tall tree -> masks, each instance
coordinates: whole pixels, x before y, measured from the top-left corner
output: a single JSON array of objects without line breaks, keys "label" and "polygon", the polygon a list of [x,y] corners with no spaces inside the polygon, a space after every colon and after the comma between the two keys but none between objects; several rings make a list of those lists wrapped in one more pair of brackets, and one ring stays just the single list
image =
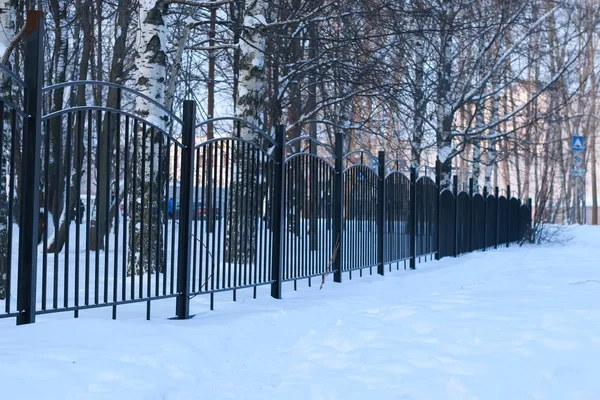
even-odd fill
[{"label": "tall tree", "polygon": [[[143,129],[141,124],[135,129],[133,146],[140,150],[139,156],[135,161],[135,166],[131,172],[130,204],[129,245],[132,250],[129,254],[128,267],[128,275],[140,274],[144,271],[151,273],[159,271],[164,251],[161,238],[163,217],[159,201],[163,193],[158,173],[159,169],[150,170],[151,161],[156,168],[159,164],[159,150],[165,139],[160,129],[164,129],[168,119],[165,111],[140,96],[136,100],[136,114],[142,119],[150,122],[159,129]],[[136,60],[137,77],[136,84],[137,90],[163,105],[166,91],[167,37],[166,15],[167,3],[161,0],[140,0],[139,5],[139,25],[136,38]],[[159,246],[158,252],[153,246]]]}]

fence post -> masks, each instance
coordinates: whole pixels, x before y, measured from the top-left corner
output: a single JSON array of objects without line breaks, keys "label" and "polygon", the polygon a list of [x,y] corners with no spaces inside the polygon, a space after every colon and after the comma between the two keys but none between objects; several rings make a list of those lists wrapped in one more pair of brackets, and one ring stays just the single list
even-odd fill
[{"label": "fence post", "polygon": [[470,201],[469,226],[469,252],[473,252],[473,236],[474,231],[473,224],[473,193],[474,195],[473,186],[473,177],[469,178],[469,197]]},{"label": "fence post", "polygon": [[285,129],[283,125],[278,125],[275,127],[276,145],[274,153],[275,162],[274,181],[274,197],[272,215],[275,217],[271,227],[273,234],[272,269],[272,274],[271,297],[278,299],[282,298],[282,276],[284,245],[283,237],[285,218],[283,213],[285,178]]},{"label": "fence post", "polygon": [[484,243],[482,251],[486,252],[488,239],[487,236],[487,203],[488,191],[487,186],[484,186],[483,189],[484,208],[483,221],[483,229]]},{"label": "fence post", "polygon": [[416,174],[416,169],[414,166],[410,168],[410,187],[409,220],[409,235],[410,265],[410,269],[416,269],[416,216],[417,212],[416,189],[416,183],[417,179]]},{"label": "fence post", "polygon": [[332,233],[334,254],[332,254],[333,260],[334,282],[342,283],[342,263],[343,242],[342,238],[343,230],[343,213],[344,191],[343,161],[344,151],[344,132],[339,129],[335,129],[335,174],[333,200],[333,216]]},{"label": "fence post", "polygon": [[28,10],[25,31],[24,81],[26,86],[25,105],[25,112],[28,116],[24,122],[24,126],[22,142],[22,177],[20,199],[20,226],[19,237],[17,306],[19,313],[16,323],[20,325],[35,322],[38,238],[39,211],[39,194],[41,139],[42,93],[44,62],[44,20],[43,13],[38,10]]},{"label": "fence post", "polygon": [[498,232],[500,227],[499,202],[499,187],[495,187],[496,208],[496,225],[494,241],[494,249],[498,249],[498,242],[499,236]]},{"label": "fence post", "polygon": [[533,236],[531,231],[533,227],[533,218],[532,203],[532,199],[530,196],[528,199],[528,210],[529,214],[528,223],[526,229],[526,234],[529,235],[529,242],[533,241],[531,240]]},{"label": "fence post", "polygon": [[377,253],[378,269],[378,274],[384,275],[384,270],[385,262],[384,258],[385,244],[385,208],[386,210],[385,175],[386,171],[385,166],[386,160],[384,151],[379,151],[378,156],[379,169],[378,170],[378,204],[377,217],[378,239]]},{"label": "fence post", "polygon": [[441,190],[441,163],[438,157],[436,160],[436,176],[437,198],[437,205],[436,209],[437,214],[436,219],[436,233],[437,247],[437,251],[435,255],[435,259],[438,260],[440,259],[441,233],[441,228],[440,230],[441,222],[441,194],[440,196]]},{"label": "fence post", "polygon": [[455,200],[454,219],[455,226],[454,233],[454,257],[458,257],[458,237],[459,239],[458,230],[458,176],[454,174],[453,179],[453,191]]},{"label": "fence post", "polygon": [[507,229],[506,238],[506,247],[508,248],[510,243],[511,235],[511,203],[511,189],[510,185],[507,185],[507,201],[508,205],[507,210],[507,215],[506,220],[507,226],[506,231]]},{"label": "fence post", "polygon": [[178,319],[185,319],[189,318],[190,305],[189,307],[191,252],[192,246],[191,241],[193,190],[193,181],[194,177],[193,170],[194,165],[196,108],[196,103],[192,100],[185,100],[183,106],[182,149],[181,172],[180,201],[179,234],[178,252],[177,281],[177,289],[178,293],[176,309]]}]

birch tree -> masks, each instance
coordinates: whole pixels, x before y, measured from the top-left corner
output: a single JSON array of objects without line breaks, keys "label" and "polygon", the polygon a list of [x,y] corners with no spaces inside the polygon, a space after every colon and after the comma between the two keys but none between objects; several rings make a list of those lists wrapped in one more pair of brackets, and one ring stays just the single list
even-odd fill
[{"label": "birch tree", "polygon": [[[266,39],[262,29],[266,22],[266,13],[268,4],[267,0],[251,0],[246,2],[243,21],[244,25],[239,48],[240,53],[238,89],[235,116],[247,122],[252,125],[239,124],[239,137],[262,147],[260,135],[252,126],[262,128],[266,127],[265,114],[265,61]],[[258,185],[259,179],[256,170],[249,167],[257,164],[246,159],[252,156],[250,152],[245,152],[238,146],[239,151],[232,155],[234,172],[232,176],[238,178],[231,183],[230,206],[227,211],[230,222],[227,233],[227,242],[231,248],[227,252],[227,262],[241,264],[252,264],[255,259],[257,241],[257,231],[258,216],[256,210],[247,210],[242,212],[243,201],[249,188]],[[242,174],[237,172],[241,166],[245,166]]]},{"label": "birch tree", "polygon": [[[150,128],[145,131],[137,120],[138,127],[133,138],[133,146],[137,146],[140,155],[135,161],[135,166],[132,170],[129,198],[131,202],[129,208],[132,212],[130,216],[129,246],[133,250],[129,253],[128,268],[128,275],[145,272],[152,273],[159,271],[164,251],[161,238],[162,234],[161,226],[163,218],[159,201],[163,194],[163,189],[159,184],[158,168],[150,170],[151,156],[154,156],[153,165],[159,166],[159,149],[164,139],[163,132]],[[139,22],[136,40],[136,55],[135,64],[137,72],[136,86],[137,90],[164,105],[166,89],[166,68],[167,60],[166,49],[167,37],[166,14],[167,4],[161,0],[140,0],[139,5]],[[140,119],[147,121],[163,130],[169,117],[162,109],[138,96],[136,100],[136,113]],[[158,252],[151,246],[159,246]]]}]

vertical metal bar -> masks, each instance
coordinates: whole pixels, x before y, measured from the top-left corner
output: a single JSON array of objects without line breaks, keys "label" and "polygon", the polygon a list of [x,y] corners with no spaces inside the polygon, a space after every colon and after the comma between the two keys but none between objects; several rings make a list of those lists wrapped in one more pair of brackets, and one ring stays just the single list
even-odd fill
[{"label": "vertical metal bar", "polygon": [[[223,219],[222,228],[224,232],[223,243],[223,262],[226,258],[225,253],[228,247],[227,238],[227,234],[226,232],[229,219],[228,217],[229,199],[230,192],[229,187],[232,177],[234,168],[230,165],[232,154],[229,146],[230,142],[225,140],[222,145],[227,147],[223,158],[225,165],[225,178],[223,192],[225,200],[224,203],[224,208],[222,211],[222,217]],[[231,289],[232,281],[232,267],[231,263],[227,263],[227,287]]]},{"label": "vertical metal bar", "polygon": [[499,194],[499,187],[495,187],[496,208],[496,225],[494,243],[494,249],[497,249],[499,244],[498,239],[499,241],[500,215],[500,210],[499,205],[500,207]]},{"label": "vertical metal bar", "polygon": [[[220,270],[222,267],[221,261],[222,247],[221,239],[222,237],[224,212],[223,205],[223,197],[222,199],[223,191],[223,169],[224,151],[223,149],[225,142],[221,142],[221,145],[216,147],[218,151],[215,151],[215,167],[218,167],[218,171],[219,175],[218,180],[214,179],[217,186],[219,194],[218,197],[218,203],[217,201],[216,190],[214,194],[215,199],[212,204],[213,208],[211,215],[216,219],[214,224],[217,243],[216,249],[217,253],[212,255],[216,258],[216,265]],[[223,267],[222,275],[222,287],[226,288],[226,273]],[[219,157],[216,157],[218,153],[220,153]],[[218,215],[216,214],[218,209]]]},{"label": "vertical metal bar", "polygon": [[409,212],[409,235],[410,269],[416,269],[416,219],[417,207],[416,190],[417,182],[416,171],[415,167],[410,167],[410,189]]},{"label": "vertical metal bar", "polygon": [[[81,226],[83,223],[83,217],[81,207],[81,190],[82,168],[82,160],[83,156],[81,153],[83,149],[83,118],[85,114],[80,111],[77,113],[76,132],[77,132],[75,149],[76,171],[76,195],[77,199],[76,204],[76,226],[75,249],[75,266],[74,277],[75,281],[74,286],[75,295],[74,302],[75,308],[79,307],[80,261],[81,231]],[[75,309],[75,318],[79,317],[79,311]]]},{"label": "vertical metal bar", "polygon": [[[210,156],[208,154],[212,151],[213,141],[201,147],[202,157],[198,154],[195,161],[196,162],[195,181],[195,185],[193,197],[193,214],[192,219],[194,227],[193,263],[195,267],[196,261],[196,255],[198,248],[200,253],[198,258],[200,262],[197,268],[200,268],[199,277],[199,281],[200,291],[203,284],[208,290],[208,283],[212,273],[210,267],[212,264],[212,259],[209,259],[210,253],[208,245],[210,240],[208,226],[205,230],[205,219],[199,216],[198,208],[202,205],[206,204],[207,187],[209,178],[207,171],[207,159],[210,160]],[[202,282],[202,265],[205,269],[205,273],[204,282]],[[197,234],[199,228],[200,233],[200,237],[199,241]],[[200,166],[202,166],[202,175],[200,175]],[[195,290],[195,285],[192,285],[192,290]],[[202,176],[202,182],[200,182],[200,176]],[[202,188],[202,192],[200,194],[200,188]]]},{"label": "vertical metal bar", "polygon": [[[169,289],[169,294],[174,294],[175,290],[175,244],[175,240],[177,235],[175,234],[176,226],[175,219],[179,217],[178,211],[176,206],[178,197],[177,196],[177,184],[178,180],[177,171],[181,171],[179,164],[178,156],[179,152],[179,147],[175,144],[173,144],[173,169],[174,173],[173,180],[173,198],[172,205],[173,218],[171,222],[171,248],[172,250],[171,255],[171,259],[169,275],[170,280]],[[181,179],[181,172],[179,172],[179,176]]]},{"label": "vertical metal bar", "polygon": [[139,217],[137,215],[138,211],[137,184],[136,174],[138,173],[143,174],[143,166],[140,171],[137,172],[139,152],[138,148],[140,144],[138,137],[139,123],[137,119],[133,119],[133,130],[132,134],[133,144],[132,173],[132,190],[130,222],[129,234],[131,246],[129,245],[131,274],[130,277],[130,298],[131,300],[135,299],[135,278],[136,274],[134,262],[135,258],[135,246],[132,244],[135,243],[137,234],[136,230],[137,230],[134,220]]},{"label": "vertical metal bar", "polygon": [[104,290],[103,295],[105,304],[108,302],[108,290],[109,268],[109,253],[110,255],[109,246],[110,240],[109,236],[110,228],[110,217],[112,185],[111,184],[111,157],[112,153],[111,146],[112,138],[110,137],[111,129],[111,112],[106,112],[105,116],[107,123],[107,128],[105,142],[107,147],[106,154],[105,169],[106,167],[106,178],[108,182],[106,184],[106,199],[103,200],[106,202],[105,213],[105,219],[104,224],[105,228],[104,237],[105,242],[104,245]]},{"label": "vertical metal bar", "polygon": [[[96,221],[95,254],[95,259],[94,282],[94,304],[99,304],[99,288],[100,266],[100,233],[98,227],[99,221]],[[100,147],[102,131],[102,124],[101,111],[97,110],[95,119],[96,123],[96,137],[97,149],[101,148]],[[99,202],[105,201],[97,196],[96,195],[95,201],[97,210]],[[97,164],[96,166],[99,170],[101,166]],[[102,185],[106,184],[103,182],[99,182]],[[97,219],[97,213],[96,216]]]},{"label": "vertical metal bar", "polygon": [[457,257],[459,253],[458,249],[460,248],[458,243],[459,239],[459,227],[458,212],[459,208],[458,193],[458,176],[454,174],[453,179],[453,190],[455,202],[454,215],[454,236],[453,257]]},{"label": "vertical metal bar", "polygon": [[217,232],[215,228],[215,215],[214,211],[215,205],[215,191],[217,172],[217,168],[212,164],[215,163],[217,152],[217,147],[215,142],[210,148],[209,157],[209,169],[207,174],[209,179],[207,187],[203,188],[203,192],[206,192],[206,201],[203,202],[204,211],[202,216],[206,219],[206,223],[208,234],[212,234],[212,251],[211,264],[216,266],[216,276],[213,278],[216,283],[216,290],[220,289],[220,276],[221,270],[220,265],[216,264],[215,256],[218,249],[216,246],[217,240]]},{"label": "vertical metal bar", "polygon": [[483,251],[485,252],[487,248],[488,239],[487,234],[488,227],[487,226],[487,206],[488,190],[487,186],[484,186],[483,191],[483,197],[484,201],[483,204],[483,235],[484,239],[483,240]]},{"label": "vertical metal bar", "polygon": [[[70,234],[71,216],[71,209],[70,205],[71,197],[71,179],[70,181],[72,170],[72,143],[71,145],[73,130],[73,120],[72,113],[68,113],[67,122],[66,149],[66,170],[67,172],[65,186],[65,210],[67,231],[66,238],[64,245],[64,260],[63,283],[63,305],[66,309],[68,307],[69,271]],[[59,240],[58,236],[56,231],[55,238]],[[55,251],[58,252],[58,247],[55,246]]]},{"label": "vertical metal bar", "polygon": [[[152,282],[151,281],[153,272],[158,276],[158,268],[156,265],[158,260],[152,261],[153,255],[153,239],[155,226],[153,216],[155,211],[154,208],[154,186],[157,184],[154,182],[155,168],[154,162],[155,150],[154,136],[163,134],[160,132],[155,132],[153,127],[149,129],[150,157],[149,173],[148,198],[148,241],[147,239],[148,247],[147,252],[148,261],[146,293],[147,297],[151,297]],[[149,321],[149,312],[150,302],[147,305],[147,318]],[[153,267],[157,267],[155,271],[152,270]]]},{"label": "vertical metal bar", "polygon": [[436,250],[435,259],[438,260],[441,258],[440,248],[441,248],[441,195],[441,183],[442,165],[439,159],[436,159],[436,180],[435,184],[436,184],[437,209],[436,214],[436,236],[437,246]]},{"label": "vertical metal bar", "polygon": [[528,213],[529,213],[528,217],[526,230],[526,234],[530,236],[529,238],[531,241],[532,236],[531,231],[533,222],[532,201],[532,197],[528,198]]},{"label": "vertical metal bar", "polygon": [[506,247],[508,248],[510,244],[511,232],[511,189],[510,185],[507,185],[507,202],[508,208],[507,206],[506,227]]},{"label": "vertical metal bar", "polygon": [[[144,264],[146,236],[146,225],[145,221],[146,215],[146,209],[148,205],[146,201],[146,186],[145,182],[146,176],[146,146],[146,142],[149,140],[147,136],[148,134],[148,128],[146,123],[140,121],[142,130],[141,134],[142,138],[140,145],[141,145],[141,167],[140,176],[143,177],[140,183],[140,194],[139,203],[140,222],[139,257],[139,262],[138,297],[140,299],[144,297],[143,288],[144,290]],[[149,269],[150,265],[148,265],[147,273],[149,274]],[[148,254],[148,259],[150,262],[150,258]]]},{"label": "vertical metal bar", "polygon": [[[87,152],[86,156],[87,158],[86,183],[86,220],[88,225],[90,224],[91,216],[91,171],[92,137],[92,112],[90,109],[87,114],[88,123],[87,136]],[[90,247],[91,240],[89,226],[86,230],[86,243],[85,266],[85,295],[84,304],[89,306],[90,288]]]},{"label": "vertical metal bar", "polygon": [[[44,149],[44,208],[43,223],[45,230],[43,241],[43,248],[48,249],[48,238],[49,204],[49,182],[50,178],[49,174],[50,138],[50,123],[49,119],[46,123],[46,131]],[[48,281],[47,277],[48,263],[48,251],[42,251],[42,281],[41,306],[42,310],[46,310],[47,306],[47,291]],[[13,151],[11,155],[11,166],[14,162],[14,154],[17,153]],[[14,180],[14,171],[11,171],[11,180]],[[14,186],[11,186],[11,194],[13,191]],[[13,150],[16,144],[13,141]],[[11,297],[7,296],[7,300]],[[61,118],[60,116],[55,118]]]},{"label": "vertical metal bar", "polygon": [[385,239],[385,197],[386,193],[385,186],[385,151],[379,151],[378,156],[378,183],[377,214],[377,256],[378,274],[384,275],[384,265],[385,261],[384,257],[385,247],[384,243]]},{"label": "vertical metal bar", "polygon": [[[8,217],[9,221],[8,230],[8,249],[10,249],[7,255],[6,264],[9,266],[6,271],[6,280],[7,284],[6,288],[5,307],[6,312],[9,313],[11,309],[11,286],[8,282],[12,282],[13,264],[13,246],[14,212],[15,190],[15,167],[16,169],[15,157],[17,145],[17,114],[14,108],[11,112],[11,141],[10,146],[11,150],[9,160],[9,171],[8,192],[10,195],[8,205]],[[45,221],[45,226],[47,226],[47,221]],[[44,213],[46,217],[49,214]]]},{"label": "vertical metal bar", "polygon": [[[162,171],[164,178],[162,183],[166,189],[165,200],[163,211],[165,216],[164,231],[164,250],[162,263],[163,267],[162,295],[167,295],[168,269],[168,252],[174,253],[174,248],[169,248],[169,235],[174,232],[170,232],[169,213],[169,199],[171,199],[170,188],[171,165],[170,164],[170,151],[173,141],[169,138],[165,144],[164,147],[161,164],[165,164]],[[171,222],[173,222],[175,217],[175,204],[171,203],[172,206],[171,211]]]},{"label": "vertical metal bar", "polygon": [[130,120],[129,116],[125,116],[125,128],[124,153],[124,185],[123,192],[124,190],[123,209],[123,240],[122,244],[123,248],[122,255],[122,266],[121,277],[122,281],[121,283],[122,287],[121,300],[125,301],[127,297],[126,293],[127,289],[126,281],[127,273],[127,256],[128,252],[127,241],[128,234],[131,234],[131,229],[127,229],[127,220],[131,221],[128,211],[129,195],[129,179],[130,173],[129,171],[130,167],[129,162],[130,164],[129,153],[130,155],[129,142],[130,130],[129,128]]},{"label": "vertical metal bar", "polygon": [[[116,156],[115,165],[115,208],[116,206],[115,215],[115,228],[114,232],[115,236],[114,243],[113,278],[113,294],[112,299],[113,303],[116,303],[118,299],[118,278],[119,256],[119,234],[120,220],[119,216],[120,212],[120,196],[121,186],[120,182],[121,176],[120,172],[121,168],[121,148],[120,144],[121,138],[121,119],[119,114],[116,115],[116,133],[113,138],[116,138],[115,149]],[[116,320],[117,314],[117,305],[113,306],[112,318]],[[118,93],[117,91],[119,100],[121,96],[121,91],[119,88]],[[125,264],[123,264],[121,268],[125,268]]]},{"label": "vertical metal bar", "polygon": [[177,315],[179,319],[185,319],[189,318],[189,313],[190,301],[189,296],[190,274],[191,250],[191,223],[192,201],[193,170],[194,160],[194,137],[196,114],[196,103],[191,100],[184,101],[182,136],[183,147],[182,154],[182,171],[180,216],[179,225],[180,223],[178,254],[178,269],[177,290],[179,295],[177,298]]},{"label": "vertical metal bar", "polygon": [[18,277],[17,309],[21,312],[17,317],[17,325],[35,323],[37,268],[37,245],[39,214],[39,183],[41,135],[42,93],[44,62],[44,21],[43,12],[36,10],[28,10],[25,31],[25,63],[24,80],[27,86],[26,105],[25,110],[28,116],[22,138],[23,145],[22,168],[20,223],[19,240]]},{"label": "vertical metal bar", "polygon": [[284,242],[283,237],[284,224],[283,205],[285,200],[283,188],[285,187],[285,130],[283,125],[277,125],[275,130],[276,138],[276,143],[273,162],[274,166],[273,199],[271,203],[273,210],[271,225],[273,242],[271,263],[272,267],[272,273],[271,296],[277,299],[281,299],[282,295],[283,259],[282,260]]},{"label": "vertical metal bar", "polygon": [[343,164],[344,142],[344,132],[339,129],[335,129],[335,173],[333,189],[333,215],[332,234],[333,240],[332,244],[333,252],[337,251],[333,260],[334,282],[342,283],[342,258],[344,254],[343,237],[343,221],[344,181]]},{"label": "vertical metal bar", "polygon": [[469,192],[470,210],[468,218],[469,218],[469,252],[473,252],[473,236],[474,231],[473,226],[473,214],[474,210],[473,191],[474,190],[473,185],[473,178],[469,178]]},{"label": "vertical metal bar", "polygon": [[[164,189],[163,172],[163,147],[165,144],[165,140],[161,135],[161,139],[158,144],[158,153],[157,160],[158,164],[157,179],[157,191],[156,195],[157,201],[157,211],[158,217],[156,223],[157,240],[155,254],[156,263],[157,267],[155,277],[155,296],[160,296],[160,280],[161,272],[163,272],[163,281],[165,280],[164,267],[164,259],[166,254],[167,248],[164,244],[164,239],[160,234],[164,227],[168,225],[167,215],[164,211],[166,203],[164,200],[163,187]],[[162,248],[162,255],[161,252],[161,246]],[[163,233],[164,236],[167,233]]]}]

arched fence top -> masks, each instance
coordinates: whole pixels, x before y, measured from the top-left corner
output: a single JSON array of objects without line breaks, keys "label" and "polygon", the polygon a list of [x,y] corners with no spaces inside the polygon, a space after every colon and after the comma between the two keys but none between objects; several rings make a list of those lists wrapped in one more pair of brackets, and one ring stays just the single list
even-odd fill
[{"label": "arched fence top", "polygon": [[426,175],[422,175],[417,177],[416,182],[427,181],[430,183],[435,185],[435,180],[430,177]]},{"label": "arched fence top", "polygon": [[151,103],[152,105],[157,107],[167,114],[167,116],[182,125],[183,121],[163,105],[150,97],[134,89],[118,84],[112,82],[108,82],[91,80],[78,80],[76,81],[64,82],[48,86],[42,88],[42,93],[47,93],[61,88],[86,85],[89,86],[98,86],[118,89],[130,93]]},{"label": "arched fence top", "polygon": [[219,138],[214,138],[203,142],[199,144],[194,147],[195,149],[199,149],[207,146],[213,144],[220,142],[224,142],[231,141],[238,142],[249,145],[249,146],[263,154],[269,158],[273,160],[274,158],[272,152],[264,149],[252,141],[237,137],[217,137]]},{"label": "arched fence top", "polygon": [[23,80],[7,66],[3,64],[0,63],[0,72],[6,73],[7,75],[11,77],[14,82],[18,84],[21,88],[26,88],[26,86]]},{"label": "arched fence top", "polygon": [[378,176],[378,171],[371,167],[367,165],[363,164],[353,164],[343,169],[343,173],[347,173],[347,172],[352,170],[355,169],[359,170],[360,169],[365,169],[369,171],[375,175],[376,176]]},{"label": "arched fence top", "polygon": [[62,109],[43,116],[41,121],[45,121],[70,113],[83,113],[87,111],[100,111],[113,113],[118,115],[122,115],[147,126],[157,130],[177,144],[178,147],[185,148],[183,144],[170,133],[164,129],[132,113],[121,110],[103,106],[95,106],[91,105],[89,106],[79,106]]},{"label": "arched fence top", "polygon": [[332,169],[335,169],[335,166],[331,162],[326,159],[315,154],[304,152],[298,152],[300,153],[295,153],[286,158],[285,161],[287,163],[292,160],[296,158],[305,157],[310,157],[320,161],[324,163],[329,167]]},{"label": "arched fence top", "polygon": [[457,192],[462,193],[460,192],[464,192],[469,193],[469,190],[470,186],[468,181],[462,181],[457,184]]},{"label": "arched fence top", "polygon": [[22,110],[15,105],[15,104],[8,100],[1,97],[0,98],[0,104],[2,104],[2,103],[7,106],[11,109],[15,111],[17,115],[24,119],[28,117],[28,115]]},{"label": "arched fence top", "polygon": [[512,190],[511,193],[511,197],[514,198],[519,199],[519,195],[517,190]]},{"label": "arched fence top", "polygon": [[476,192],[477,193],[473,193],[473,199],[478,198],[480,198],[483,202],[485,199],[482,193]]},{"label": "arched fence top", "polygon": [[472,199],[471,198],[470,194],[466,191],[463,190],[463,191],[458,192],[457,197],[465,197],[465,195],[468,199]]},{"label": "arched fence top", "polygon": [[396,167],[395,170],[397,171],[401,170],[410,171],[410,169],[408,165],[405,160],[399,159],[394,159],[387,161],[385,164],[386,169],[390,167],[394,163]]},{"label": "arched fence top", "polygon": [[[448,178],[446,178],[440,181],[440,187],[444,187],[445,188],[444,190],[451,190],[453,189],[453,183],[452,179]],[[442,189],[442,191],[440,193],[443,191]]]},{"label": "arched fence top", "polygon": [[227,121],[236,122],[239,124],[243,124],[249,128],[253,131],[257,133],[263,138],[267,140],[271,145],[275,146],[276,144],[275,139],[261,128],[256,125],[238,117],[233,117],[219,117],[206,120],[199,123],[195,126],[196,129],[201,128],[209,124],[221,121]]},{"label": "arched fence top", "polygon": [[386,173],[385,178],[386,179],[396,176],[400,176],[410,182],[410,176],[406,173],[409,171],[398,170],[394,169]]},{"label": "arched fence top", "polygon": [[318,139],[311,137],[307,135],[304,135],[290,140],[285,143],[286,147],[291,147],[300,142],[305,141],[316,144],[316,145],[320,146],[326,150],[328,154],[329,154],[335,158],[335,154],[331,148],[331,146],[318,140]]},{"label": "arched fence top", "polygon": [[421,176],[426,176],[429,174],[431,179],[435,181],[437,175],[435,171],[435,168],[433,168],[427,165],[421,165],[416,167],[416,173],[418,177],[422,172],[424,174]]},{"label": "arched fence top", "polygon": [[343,156],[343,160],[347,160],[351,162],[355,165],[357,165],[350,157],[354,155],[359,154],[361,155],[361,163],[364,164],[362,155],[366,154],[371,160],[371,161],[375,161],[378,165],[378,158],[372,154],[372,153],[367,150],[366,150],[358,149],[360,150],[355,150],[348,153]]},{"label": "arched fence top", "polygon": [[440,191],[440,196],[445,195],[443,194],[448,193],[454,198],[454,194],[452,190],[449,188],[445,188]]}]

